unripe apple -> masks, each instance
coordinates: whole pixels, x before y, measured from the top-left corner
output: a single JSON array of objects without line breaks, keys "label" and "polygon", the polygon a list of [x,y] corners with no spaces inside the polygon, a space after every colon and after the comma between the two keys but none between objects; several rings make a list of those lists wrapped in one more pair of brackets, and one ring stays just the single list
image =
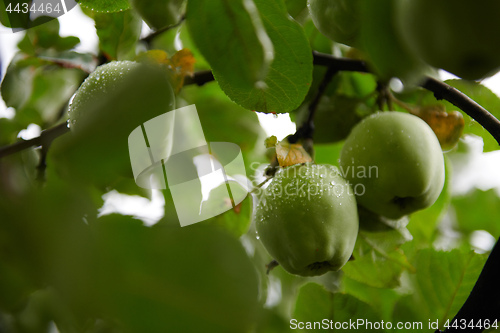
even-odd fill
[{"label": "unripe apple", "polygon": [[357,9],[358,1],[356,0],[308,0],[308,7],[313,21],[318,30],[327,37],[336,42],[351,46],[355,46],[359,32],[359,26]]},{"label": "unripe apple", "polygon": [[70,107],[69,118],[71,133],[65,140],[56,140],[49,154],[58,161],[54,165],[60,165],[60,173],[68,173],[68,177],[75,179],[79,178],[86,183],[90,180],[103,184],[108,184],[115,180],[117,176],[132,176],[128,144],[128,137],[132,131],[147,121],[174,109],[175,105],[175,98],[167,70],[157,65],[139,63],[128,61],[118,61],[99,66],[82,84],[75,94]]},{"label": "unripe apple", "polygon": [[464,0],[398,0],[397,5],[397,12],[395,16],[402,38],[408,45],[410,49],[431,65],[448,71],[464,79],[476,80],[492,75],[500,69],[500,21],[498,17],[500,13],[500,2],[496,0],[486,0],[475,3]]},{"label": "unripe apple", "polygon": [[256,207],[254,217],[258,234],[266,249],[285,270],[293,274],[308,276],[320,275],[330,271],[339,270],[349,259],[352,254],[357,236],[359,224],[355,197],[350,186],[335,167],[328,165],[302,164],[288,167],[283,169],[278,172],[268,187],[264,190]]},{"label": "unripe apple", "polygon": [[149,27],[156,30],[176,24],[180,21],[182,14],[182,8],[186,0],[157,0],[153,1],[147,0],[131,0],[131,4],[135,10],[137,10]]},{"label": "unripe apple", "polygon": [[379,112],[364,119],[354,127],[347,139],[341,151],[340,160],[341,172],[352,185],[357,195],[357,200],[359,204],[376,213],[392,219],[397,219],[416,211],[428,207],[434,203],[440,194],[444,184],[444,160],[439,142],[434,133],[427,123],[418,117],[409,114],[398,112]]},{"label": "unripe apple", "polygon": [[[104,117],[104,114],[96,114],[97,110],[93,105],[120,90],[127,81],[128,74],[133,70],[139,67],[139,63],[131,61],[115,61],[98,67],[89,75],[76,92],[69,106],[69,121],[70,127],[73,132],[77,132],[88,123],[96,121],[94,118]],[[114,112],[109,109],[108,113]]]}]

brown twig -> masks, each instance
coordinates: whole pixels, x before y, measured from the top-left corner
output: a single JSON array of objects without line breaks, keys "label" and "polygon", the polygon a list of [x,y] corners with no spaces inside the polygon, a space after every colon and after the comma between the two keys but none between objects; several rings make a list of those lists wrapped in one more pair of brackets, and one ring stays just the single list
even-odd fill
[{"label": "brown twig", "polygon": [[184,85],[188,85],[195,84],[199,86],[202,86],[207,83],[215,80],[215,79],[211,70],[206,70],[202,71],[199,71],[195,73],[192,77],[189,77],[189,76],[185,78]]},{"label": "brown twig", "polygon": [[29,148],[47,145],[47,146],[56,138],[68,132],[69,130],[66,122],[65,122],[46,130],[42,131],[41,136],[28,140],[23,140],[7,146],[0,147],[0,158],[16,153]]},{"label": "brown twig", "polygon": [[466,113],[475,120],[489,132],[500,145],[500,121],[480,105],[466,95],[455,88],[450,86],[445,83],[431,77],[427,77],[425,81],[420,85],[424,88],[434,93],[435,98],[439,100],[443,99],[448,101]]},{"label": "brown twig", "polygon": [[179,22],[176,23],[157,30],[153,32],[147,36],[141,39],[141,41],[145,42],[146,44],[150,45],[151,43],[155,38],[169,30],[179,26],[180,25],[184,22],[185,18],[185,16],[182,16],[179,21]]}]

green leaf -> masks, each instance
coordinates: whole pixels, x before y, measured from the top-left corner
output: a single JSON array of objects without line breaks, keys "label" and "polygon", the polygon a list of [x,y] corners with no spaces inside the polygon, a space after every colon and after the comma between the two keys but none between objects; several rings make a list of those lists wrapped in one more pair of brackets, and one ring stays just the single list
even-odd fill
[{"label": "green leaf", "polygon": [[[426,247],[432,244],[437,234],[437,226],[448,209],[450,202],[451,196],[450,192],[451,188],[450,179],[451,175],[450,164],[445,154],[445,181],[443,189],[439,197],[433,205],[425,209],[413,213],[410,217],[410,221],[408,225],[408,229],[412,235],[414,243]],[[475,209],[474,213],[478,213]]]},{"label": "green leaf", "polygon": [[352,279],[370,286],[381,288],[390,288],[398,286],[401,273],[405,270],[414,271],[400,247],[404,243],[408,241],[407,231],[404,229],[393,229],[388,231],[376,232],[372,232],[361,230],[358,235],[353,255],[355,259],[347,263],[342,269],[348,277]]},{"label": "green leaf", "polygon": [[30,16],[29,12],[23,14],[22,10],[17,12],[13,10],[9,13],[6,9],[10,6],[11,10],[16,8],[16,5],[20,6],[28,1],[14,0],[5,0],[0,2],[0,21],[3,26],[11,28],[26,28],[30,26]]},{"label": "green leaf", "polygon": [[184,7],[186,1],[184,0],[131,0],[131,5],[142,17],[147,24],[153,29],[157,30],[179,23],[182,15],[182,10]]},{"label": "green leaf", "polygon": [[[100,86],[94,75],[91,80],[90,87],[82,92],[80,98],[85,101],[78,105],[77,114],[83,115],[79,121],[79,130],[70,132],[67,137],[54,140],[48,154],[48,158],[64,179],[71,181],[78,181],[104,186],[112,185],[120,176],[132,177],[128,143],[128,138],[131,132],[143,123],[153,118],[171,110],[174,106],[172,89],[166,73],[159,67],[150,67],[146,65],[135,64],[135,66],[129,65],[132,69],[121,76],[112,70],[106,78],[108,85]],[[113,79],[112,75],[116,75],[118,79],[112,90],[109,86]],[[107,88],[107,93],[101,87]]]},{"label": "green leaf", "polygon": [[[478,82],[462,80],[455,79],[457,80],[448,80],[444,82],[448,84],[462,92],[479,104],[485,108],[498,119],[500,119],[500,98],[489,89]],[[464,134],[473,134],[483,138],[484,146],[483,151],[486,152],[498,150],[500,147],[497,141],[478,123],[464,112],[460,110],[464,116],[465,123]],[[447,110],[457,110],[459,109],[448,102],[445,102]]]},{"label": "green leaf", "polygon": [[245,2],[241,0],[214,0],[210,1],[198,0],[189,0],[187,8],[187,23],[191,36],[197,47],[210,64],[216,76],[222,79],[235,89],[247,91],[252,89],[256,83],[265,77],[272,59],[272,46],[253,3],[249,1]]},{"label": "green leaf", "polygon": [[390,321],[392,319],[392,315],[396,302],[399,300],[400,296],[395,289],[383,288],[376,288],[354,280],[344,275],[342,282],[342,291],[357,298],[358,299],[370,305],[379,316],[386,321]]},{"label": "green leaf", "polygon": [[291,19],[286,12],[286,7],[281,0],[273,1],[256,0],[255,3],[258,9],[268,35],[272,42],[274,49],[274,60],[264,80],[264,84],[244,89],[228,79],[216,70],[214,70],[214,75],[222,89],[232,100],[247,109],[269,113],[273,112],[277,113],[288,112],[298,107],[307,94],[312,80],[312,52],[302,27]]},{"label": "green leaf", "polygon": [[[296,320],[295,323],[302,322],[303,328],[298,331],[303,332],[308,332],[312,330],[316,331],[329,329],[333,331],[351,331],[350,327],[335,327],[335,323],[356,322],[359,320],[374,322],[380,322],[380,318],[369,305],[350,295],[346,294],[329,292],[321,286],[315,283],[308,283],[300,288],[300,289],[292,319]],[[380,332],[380,330],[376,330],[361,326],[357,328],[367,332]],[[291,319],[290,324],[292,329],[294,329],[293,322]]]},{"label": "green leaf", "polygon": [[121,11],[129,9],[130,7],[128,0],[80,0],[79,3],[82,7],[98,12],[104,12],[109,13]]},{"label": "green leaf", "polygon": [[25,127],[30,124],[34,123],[44,127],[48,124],[52,124],[58,120],[61,116],[62,109],[69,100],[85,76],[84,72],[75,68],[64,68],[58,65],[52,64],[39,58],[34,58],[30,57],[26,58],[19,54],[11,63],[7,71],[6,76],[2,85],[2,96],[7,105],[16,108],[15,120],[20,126]]},{"label": "green leaf", "polygon": [[27,100],[31,94],[32,90],[32,82],[35,76],[35,71],[43,62],[39,59],[27,57],[18,52],[14,57],[8,67],[4,78],[1,87],[2,98],[7,106],[12,107],[16,109],[21,107]]},{"label": "green leaf", "polygon": [[116,319],[126,331],[139,332],[248,332],[257,319],[258,282],[256,272],[239,241],[213,227],[193,228],[167,228],[163,227],[147,228],[130,218],[117,215],[109,215],[99,219],[93,228],[93,233],[96,240],[95,285],[98,298],[97,307],[102,315]]},{"label": "green leaf", "polygon": [[[361,119],[356,111],[360,103],[359,99],[346,97],[341,95],[327,96],[323,95],[321,98],[317,107],[314,120],[315,122],[315,129],[313,138],[315,143],[329,143],[336,142],[346,139],[351,130]],[[299,124],[303,123],[307,118],[308,114],[308,105],[303,105],[298,111],[296,115],[295,121]]]},{"label": "green leaf", "polygon": [[367,55],[374,70],[385,80],[396,77],[411,84],[417,84],[422,75],[431,69],[431,68],[420,60],[406,48],[399,38],[393,20],[394,10],[392,0],[370,1],[372,0],[360,0],[359,5],[361,27],[360,32],[360,49]]},{"label": "green leaf", "polygon": [[285,0],[286,7],[288,12],[294,19],[298,19],[299,17],[306,16],[306,18],[308,13],[307,4],[307,0]]},{"label": "green leaf", "polygon": [[497,238],[500,237],[500,226],[496,218],[500,213],[500,199],[494,190],[492,189],[487,191],[476,190],[466,195],[458,197],[454,197],[451,202],[456,214],[455,213],[460,230],[468,234],[476,230],[484,230],[490,233],[493,237]]},{"label": "green leaf", "polygon": [[126,10],[115,13],[91,13],[95,21],[96,30],[99,37],[99,45],[101,50],[105,53],[108,58],[118,60],[132,60],[136,55],[136,44],[139,38],[142,26],[142,22],[136,13],[131,10]]},{"label": "green leaf", "polygon": [[342,148],[344,142],[342,140],[341,142],[330,144],[319,144],[314,146],[314,159],[315,163],[319,164],[323,164],[338,165],[339,164],[340,152]]},{"label": "green leaf", "polygon": [[416,274],[411,277],[412,294],[399,301],[395,308],[394,320],[403,321],[409,320],[414,321],[420,320],[426,324],[429,320],[434,321],[439,320],[440,330],[447,319],[453,318],[464,303],[473,287],[486,261],[486,256],[477,254],[473,252],[463,253],[458,250],[454,250],[450,252],[442,252],[429,249],[418,251],[413,263],[416,269]]},{"label": "green leaf", "polygon": [[[18,44],[19,49],[23,52],[30,55],[37,55],[44,51],[50,51],[51,53],[69,50],[73,48],[80,43],[79,38],[73,36],[61,37],[59,34],[60,25],[58,20],[54,19],[29,29],[27,31],[23,39]],[[40,17],[36,20],[42,19]]]},{"label": "green leaf", "polygon": [[231,142],[239,145],[242,150],[245,158],[247,153],[251,152],[257,143],[259,136],[263,135],[263,131],[261,127],[256,114],[239,106],[230,100],[221,90],[216,84],[207,84],[202,87],[198,87],[194,85],[184,87],[180,94],[184,98],[186,105],[195,104],[197,109],[207,142]]},{"label": "green leaf", "polygon": [[0,145],[4,146],[5,145],[10,144],[16,140],[18,132],[23,129],[23,127],[13,120],[5,118],[0,118]]},{"label": "green leaf", "polygon": [[196,224],[194,227],[202,227],[206,225],[216,226],[230,232],[232,234],[238,238],[247,232],[250,226],[251,221],[252,207],[251,197],[247,196],[240,204],[233,208],[231,203],[231,199],[228,195],[226,184],[225,183],[210,191],[208,201],[203,202],[200,208],[204,211],[209,211],[212,209],[219,210],[221,205],[225,205],[226,211],[209,219]]},{"label": "green leaf", "polygon": [[37,112],[41,117],[44,124],[53,124],[61,117],[62,109],[66,104],[86,75],[81,71],[77,69],[69,69],[59,68],[55,67],[46,67],[39,70],[33,81],[33,91],[30,98],[22,108],[18,110],[18,114],[30,110]]},{"label": "green leaf", "polygon": [[331,54],[333,49],[334,42],[319,32],[311,19],[309,19],[303,25],[305,33],[310,43],[311,48],[316,51],[324,53]]}]

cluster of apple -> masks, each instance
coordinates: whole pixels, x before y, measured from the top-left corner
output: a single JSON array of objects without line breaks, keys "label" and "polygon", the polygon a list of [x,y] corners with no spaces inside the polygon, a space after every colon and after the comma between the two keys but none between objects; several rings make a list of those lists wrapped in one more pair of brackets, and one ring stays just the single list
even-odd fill
[{"label": "cluster of apple", "polygon": [[[315,25],[322,34],[335,41],[364,51],[366,42],[363,38],[363,32],[373,30],[371,24],[381,22],[367,17],[373,15],[385,15],[384,20],[389,20],[392,32],[397,38],[390,43],[400,44],[402,49],[406,49],[404,55],[413,56],[434,67],[446,70],[464,79],[477,80],[493,75],[500,70],[500,58],[498,54],[498,45],[500,45],[500,35],[496,33],[500,28],[498,17],[500,10],[500,2],[493,0],[485,0],[477,5],[465,0],[387,0],[376,4],[384,8],[383,12],[374,13],[363,9],[369,8],[370,0],[308,0],[309,10]],[[380,36],[381,40],[391,37]]]},{"label": "cluster of apple", "polygon": [[[392,219],[396,219],[428,207],[434,203],[442,191],[445,175],[443,154],[437,137],[427,123],[418,117],[402,112],[378,112],[364,119],[353,128],[342,149],[340,159],[340,170],[356,170],[356,172],[339,172],[339,168],[328,165],[300,164],[281,169],[263,192],[256,206],[254,218],[259,237],[271,256],[289,273],[305,276],[314,276],[338,270],[346,264],[352,254],[359,229],[358,204],[373,213]],[[363,186],[365,191],[333,191],[334,186],[344,187]],[[286,192],[289,187],[302,188],[300,192]],[[287,195],[287,193],[299,193],[302,195]],[[373,170],[369,174],[362,170]]]}]

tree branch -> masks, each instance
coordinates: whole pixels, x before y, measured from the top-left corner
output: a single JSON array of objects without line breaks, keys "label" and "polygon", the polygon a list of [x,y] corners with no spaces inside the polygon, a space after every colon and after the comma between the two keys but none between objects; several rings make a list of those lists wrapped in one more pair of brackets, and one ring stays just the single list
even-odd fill
[{"label": "tree branch", "polygon": [[308,107],[308,116],[306,120],[299,128],[296,133],[288,137],[288,141],[291,143],[296,143],[300,139],[312,139],[314,132],[314,117],[321,98],[332,79],[339,71],[337,67],[333,66],[329,66],[318,88],[318,90],[314,98],[311,102]]},{"label": "tree branch", "polygon": [[[436,99],[444,99],[453,104],[473,118],[489,132],[496,140],[500,145],[500,121],[485,109],[460,91],[438,80],[428,77],[420,86],[434,93]],[[369,73],[370,71],[367,65],[364,61],[334,57],[334,56],[313,51],[314,65],[328,66],[333,75],[338,71],[353,71]],[[21,141],[5,147],[0,148],[0,158],[15,153],[33,146],[40,146],[48,139],[52,140],[69,131],[65,126],[60,125],[44,131],[40,137],[25,141]],[[201,86],[209,82],[214,81],[214,76],[210,70],[196,72],[192,77],[186,77],[184,85],[189,85],[194,84]],[[308,115],[310,119],[314,116],[314,111]],[[315,107],[313,103],[310,107],[314,109]],[[322,96],[318,94],[317,98]]]},{"label": "tree branch", "polygon": [[313,64],[316,65],[333,67],[340,71],[352,71],[369,73],[370,71],[366,63],[363,61],[353,59],[343,58],[339,58],[332,55],[321,53],[313,50]]},{"label": "tree branch", "polygon": [[[420,86],[434,93],[436,99],[443,99],[448,101],[463,111],[485,128],[495,139],[500,145],[500,121],[496,118],[484,108],[463,93],[445,83],[427,76]],[[328,66],[332,65],[338,68],[342,71],[347,71],[370,72],[365,62],[351,59],[341,59],[330,55],[317,52],[313,52],[314,58],[314,63],[318,65]]]},{"label": "tree branch", "polygon": [[[468,325],[473,319],[474,328],[467,327],[466,332],[482,332],[484,329],[476,326],[479,322],[483,323],[487,318],[492,326],[497,319],[497,324],[500,324],[500,264],[500,240],[498,240],[487,260],[482,270],[478,279],[466,301],[457,314],[450,323],[451,325],[455,320],[460,328],[461,320],[465,320]],[[451,327],[443,332],[461,332],[465,331]]]},{"label": "tree branch", "polygon": [[41,136],[28,140],[23,140],[7,146],[0,147],[0,158],[22,151],[31,147],[35,147],[44,145],[48,146],[54,139],[68,132],[69,130],[66,122],[65,122],[46,130],[42,131]]},{"label": "tree branch", "polygon": [[178,22],[172,25],[170,25],[160,29],[153,32],[147,36],[141,39],[141,41],[145,42],[148,45],[150,45],[153,40],[160,35],[169,30],[173,28],[177,27],[181,24],[182,24],[185,19],[185,16],[182,16]]},{"label": "tree branch", "polygon": [[473,100],[455,88],[450,86],[445,83],[428,76],[421,86],[426,89],[433,92],[436,99],[440,100],[443,99],[448,101],[466,113],[484,127],[494,138],[500,145],[500,121],[485,109]]},{"label": "tree branch", "polygon": [[199,86],[202,86],[207,83],[215,80],[215,79],[211,70],[205,70],[203,71],[199,71],[197,72],[191,77],[188,76],[185,78],[184,85],[188,85],[195,84]]}]

